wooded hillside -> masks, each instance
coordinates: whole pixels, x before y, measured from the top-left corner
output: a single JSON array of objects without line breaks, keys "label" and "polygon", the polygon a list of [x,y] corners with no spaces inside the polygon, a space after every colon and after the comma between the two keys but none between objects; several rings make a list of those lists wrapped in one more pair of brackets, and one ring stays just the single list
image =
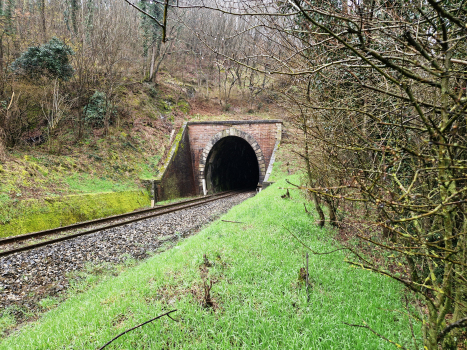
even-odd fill
[{"label": "wooded hillside", "polygon": [[[299,163],[305,177],[301,183],[289,183],[289,189],[299,189],[308,195],[320,217],[319,226],[329,224],[361,242],[356,246],[346,243],[347,263],[394,279],[403,285],[412,301],[405,312],[413,321],[422,323],[423,340],[413,335],[413,347],[432,350],[441,347],[455,349],[464,341],[467,322],[467,250],[466,246],[467,220],[465,207],[467,200],[467,0],[429,0],[418,2],[399,0],[301,0],[276,1],[244,0],[222,1],[207,0],[163,1],[63,1],[17,2],[10,0],[1,4],[0,68],[2,72],[0,87],[0,158],[5,159],[18,147],[42,143],[61,154],[60,131],[67,124],[70,149],[90,134],[110,135],[128,120],[129,108],[134,102],[131,96],[144,90],[147,96],[155,95],[153,105],[167,112],[152,116],[155,121],[174,123],[174,108],[183,114],[189,105],[215,96],[217,106],[225,112],[240,110],[247,113],[266,111],[270,102],[286,108],[292,147],[286,157]],[[367,323],[348,325],[363,328],[387,340]],[[159,99],[162,87],[177,97]],[[149,100],[141,99],[138,108],[150,117],[152,112],[142,106]],[[137,148],[127,135],[121,135],[123,141]]]}]

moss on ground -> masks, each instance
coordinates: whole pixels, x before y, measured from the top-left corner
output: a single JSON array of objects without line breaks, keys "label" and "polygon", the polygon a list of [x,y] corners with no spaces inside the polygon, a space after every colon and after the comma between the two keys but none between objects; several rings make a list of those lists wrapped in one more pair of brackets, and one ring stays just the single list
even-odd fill
[{"label": "moss on ground", "polygon": [[140,208],[149,206],[150,202],[149,192],[138,190],[136,191],[115,192],[107,193],[97,193],[46,198],[44,201],[33,199],[18,202],[16,205],[0,207],[0,219],[3,219],[3,224],[0,225],[0,237],[4,237],[38,231],[68,225],[79,222],[132,211]]},{"label": "moss on ground", "polygon": [[190,110],[190,106],[188,102],[184,100],[180,100],[177,104],[178,109],[183,112],[183,113],[188,114]]}]

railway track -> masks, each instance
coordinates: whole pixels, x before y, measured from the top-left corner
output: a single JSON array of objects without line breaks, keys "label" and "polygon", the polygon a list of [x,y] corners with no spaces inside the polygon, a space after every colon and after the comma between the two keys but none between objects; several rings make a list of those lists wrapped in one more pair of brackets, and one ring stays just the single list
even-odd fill
[{"label": "railway track", "polygon": [[86,235],[100,231],[125,225],[135,222],[193,207],[235,195],[242,192],[234,191],[228,191],[207,196],[178,202],[137,211],[84,222],[58,228],[0,239],[0,257],[7,256],[16,253],[40,247]]},{"label": "railway track", "polygon": [[[63,232],[49,230],[44,232],[54,232],[49,235],[43,235],[44,231],[35,234],[36,238],[27,235],[12,237],[7,244],[0,247],[10,251],[0,256],[0,317],[3,310],[10,310],[15,320],[19,323],[30,319],[36,310],[42,310],[41,301],[45,298],[61,298],[71,285],[78,285],[89,275],[107,274],[113,276],[119,274],[122,268],[176,246],[178,241],[197,233],[204,226],[220,217],[234,206],[255,195],[255,190],[242,192],[222,193],[213,196],[198,198],[127,214],[101,219],[60,228]],[[12,251],[12,248],[20,248],[28,244],[28,248]],[[66,235],[61,241],[53,240]],[[138,219],[130,215],[139,215]],[[39,247],[32,244],[41,243]],[[86,231],[80,235],[74,235]]]}]

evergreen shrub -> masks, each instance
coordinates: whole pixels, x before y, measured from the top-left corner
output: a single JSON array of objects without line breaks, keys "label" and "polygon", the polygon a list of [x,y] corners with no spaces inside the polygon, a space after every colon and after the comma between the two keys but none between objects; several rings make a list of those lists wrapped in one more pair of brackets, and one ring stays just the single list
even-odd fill
[{"label": "evergreen shrub", "polygon": [[63,80],[67,80],[73,76],[74,71],[70,63],[70,56],[74,55],[74,51],[67,45],[59,39],[54,37],[47,43],[40,46],[34,46],[30,47],[18,58],[11,64],[11,69],[15,72],[26,75],[31,78],[37,78],[41,76],[46,76],[52,78],[58,78]]},{"label": "evergreen shrub", "polygon": [[[116,109],[113,105],[108,103],[104,92],[96,91],[89,100],[89,103],[85,106],[83,111],[86,123],[94,127],[103,127],[105,123],[105,117],[108,112],[110,113],[110,117],[116,115]],[[109,120],[109,124],[111,124],[111,120]]]}]

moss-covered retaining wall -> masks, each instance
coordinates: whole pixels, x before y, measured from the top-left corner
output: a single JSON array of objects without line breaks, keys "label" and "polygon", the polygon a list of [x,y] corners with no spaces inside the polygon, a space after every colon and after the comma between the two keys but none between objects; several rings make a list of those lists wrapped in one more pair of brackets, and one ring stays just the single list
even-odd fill
[{"label": "moss-covered retaining wall", "polygon": [[196,194],[193,172],[189,136],[187,130],[187,123],[184,124],[177,135],[164,165],[160,171],[159,176],[156,180],[157,188],[157,199],[160,201],[176,198],[192,196]]},{"label": "moss-covered retaining wall", "polygon": [[47,198],[43,200],[28,200],[6,205],[0,209],[0,217],[7,218],[6,222],[0,223],[0,237],[5,237],[49,229],[72,224],[78,222],[129,212],[139,208],[148,207],[150,204],[150,197],[148,191],[133,191],[86,194]]}]

